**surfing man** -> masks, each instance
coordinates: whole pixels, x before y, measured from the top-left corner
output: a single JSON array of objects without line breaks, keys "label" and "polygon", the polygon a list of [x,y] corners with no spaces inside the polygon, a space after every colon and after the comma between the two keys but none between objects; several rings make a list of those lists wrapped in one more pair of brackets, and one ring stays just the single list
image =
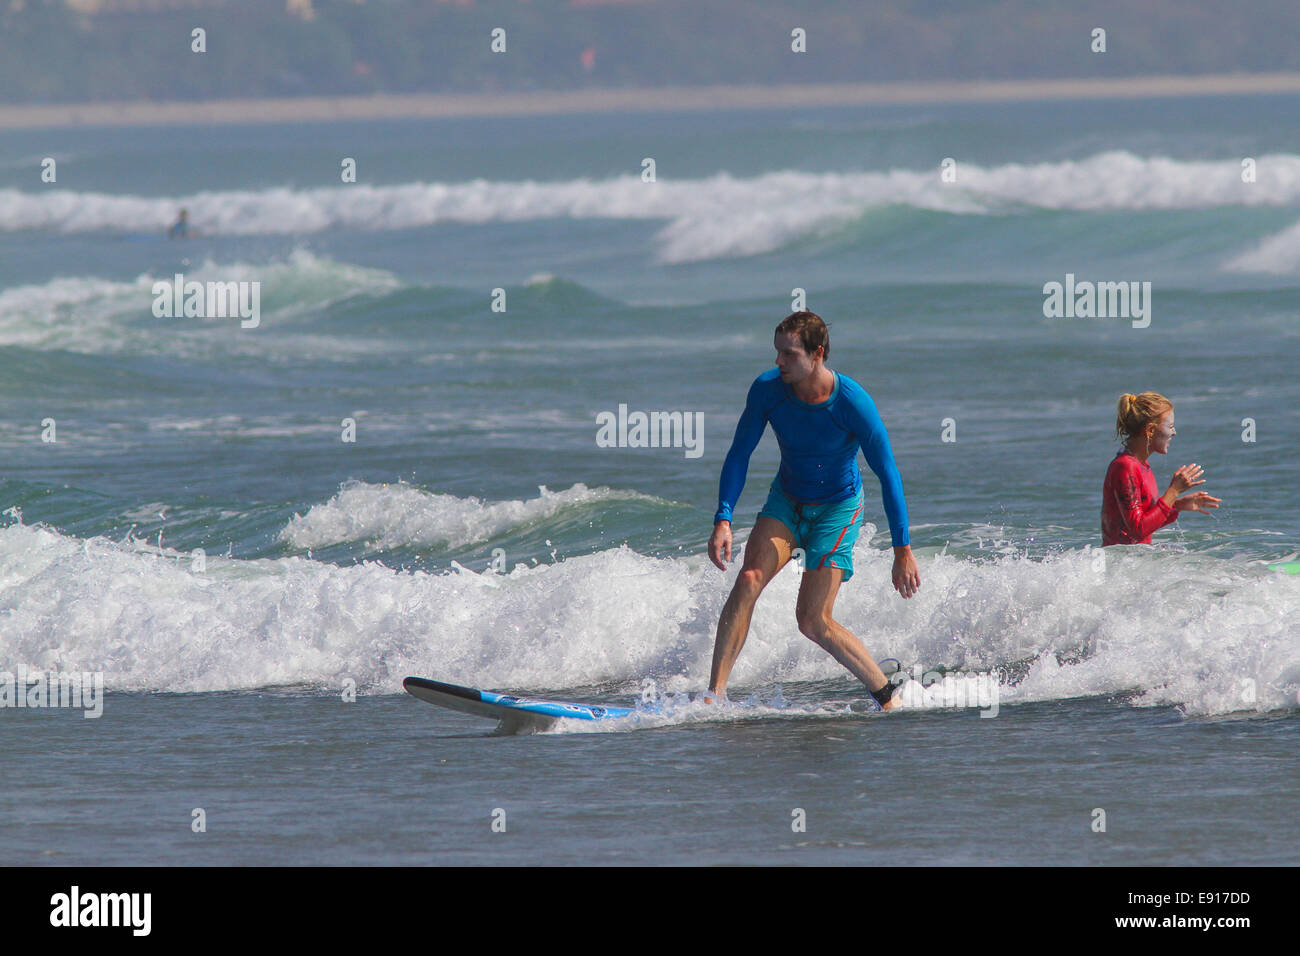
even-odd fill
[{"label": "surfing man", "polygon": [[168,239],[182,239],[189,238],[190,234],[188,220],[188,211],[183,208],[179,210],[178,220],[168,229]]},{"label": "surfing man", "polygon": [[865,512],[865,498],[856,456],[859,446],[880,482],[894,549],[893,586],[907,599],[920,588],[919,570],[909,544],[907,514],[901,479],[893,459],[887,433],[871,398],[856,381],[825,366],[830,343],[826,325],[818,315],[807,311],[792,313],[777,326],[774,341],[777,365],[754,380],[722,470],[718,510],[709,544],[710,560],[723,571],[731,558],[733,509],[743,489],[749,460],[769,421],[781,447],[781,464],[744,551],[744,565],[719,618],[708,695],[724,698],[727,679],[746,639],[753,609],[761,592],[790,559],[795,548],[802,548],[804,565],[796,609],[798,628],[858,678],[884,710],[895,707],[894,687],[858,638],[831,617],[839,585],[853,575],[852,552]]},{"label": "surfing man", "polygon": [[1201,491],[1178,497],[1185,491],[1204,482],[1202,468],[1195,463],[1178,468],[1163,496],[1157,497],[1157,483],[1148,462],[1151,453],[1166,454],[1175,434],[1173,404],[1156,391],[1137,395],[1126,393],[1119,398],[1117,413],[1116,436],[1125,436],[1125,444],[1112,461],[1105,476],[1101,520],[1103,546],[1122,544],[1150,544],[1154,531],[1176,520],[1180,511],[1196,511],[1204,513],[1217,507],[1221,500]]}]

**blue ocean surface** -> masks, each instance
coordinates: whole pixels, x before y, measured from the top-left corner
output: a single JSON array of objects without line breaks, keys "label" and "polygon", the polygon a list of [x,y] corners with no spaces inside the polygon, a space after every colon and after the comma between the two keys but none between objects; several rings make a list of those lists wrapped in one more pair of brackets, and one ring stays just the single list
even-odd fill
[{"label": "blue ocean surface", "polygon": [[[1300,735],[1300,578],[1267,567],[1300,557],[1300,515],[1289,501],[1300,431],[1300,100],[1278,97],[1155,100],[251,126],[0,131],[0,742],[8,772],[0,789],[0,863],[1294,864],[1300,861],[1295,756]],[[797,568],[784,569],[761,598],[729,688],[736,707],[711,710],[689,703],[707,684],[716,620],[740,565],[719,572],[705,555],[721,467],[750,382],[774,363],[773,329],[801,297],[831,325],[830,366],[862,383],[882,414],[903,479],[922,591],[909,601],[896,594],[878,483],[864,465],[868,521],[835,614],[879,658],[895,658],[916,679],[898,713],[861,714],[862,688],[796,628]],[[1100,551],[1100,499],[1119,394],[1152,389],[1174,401],[1178,436],[1152,464],[1162,489],[1177,466],[1198,462],[1221,507],[1156,532],[1153,545]],[[684,700],[673,719],[513,735],[402,693],[406,675],[512,693],[630,706],[649,697]],[[1145,316],[1045,315],[1045,284],[1150,283]],[[157,289],[181,281],[257,288],[258,320],[168,314]],[[598,442],[599,419],[625,409],[701,421],[699,445]],[[28,699],[22,675],[100,674],[102,715]],[[770,433],[752,458],[734,529],[742,546],[780,459]],[[182,207],[194,237],[165,238]]]}]

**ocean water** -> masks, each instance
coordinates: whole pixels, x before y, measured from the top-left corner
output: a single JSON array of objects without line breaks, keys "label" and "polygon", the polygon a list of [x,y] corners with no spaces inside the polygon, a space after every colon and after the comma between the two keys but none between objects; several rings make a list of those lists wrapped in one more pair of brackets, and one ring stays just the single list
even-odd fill
[{"label": "ocean water", "polygon": [[[0,133],[0,673],[102,675],[101,717],[74,707],[1,707],[3,863],[685,863],[1234,864],[1299,862],[1300,578],[1268,567],[1300,557],[1300,519],[1289,498],[1300,437],[1300,104],[1294,96],[1186,100]],[[750,381],[773,363],[772,333],[798,290],[831,325],[831,367],[858,380],[878,403],[903,477],[923,589],[906,602],[891,589],[889,539],[875,477],[866,472],[868,522],[835,612],[877,658],[894,658],[918,679],[899,713],[861,714],[862,688],[796,630],[793,567],[765,591],[721,712],[689,703],[707,682],[715,625],[740,561],[723,574],[705,556],[720,469]],[[1157,532],[1154,546],[1099,551],[1099,510],[1118,394],[1150,389],[1175,402],[1178,434],[1156,477],[1197,461],[1222,506]],[[668,697],[672,716],[515,735],[403,694],[407,674],[491,689],[618,703]],[[260,319],[156,316],[154,283],[258,282]],[[1047,317],[1045,283],[1150,282],[1147,316]],[[698,447],[602,447],[597,420],[621,409],[688,414],[703,424]],[[780,457],[770,432],[753,456],[734,530],[742,545]],[[183,242],[162,237],[181,206],[199,235]]]}]

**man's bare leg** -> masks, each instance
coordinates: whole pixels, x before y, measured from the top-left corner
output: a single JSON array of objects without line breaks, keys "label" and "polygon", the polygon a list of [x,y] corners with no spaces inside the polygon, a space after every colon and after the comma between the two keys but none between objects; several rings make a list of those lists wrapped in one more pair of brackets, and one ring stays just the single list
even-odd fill
[{"label": "man's bare leg", "polygon": [[[800,631],[828,652],[866,686],[868,690],[880,690],[889,681],[860,640],[832,618],[832,609],[844,572],[838,568],[827,567],[819,569],[808,569],[803,573],[796,610]],[[898,697],[889,700],[883,709],[894,709],[898,703]]]},{"label": "man's bare leg", "polygon": [[726,684],[733,666],[746,640],[754,607],[760,594],[790,558],[795,542],[792,532],[782,522],[767,516],[759,516],[744,550],[744,564],[720,616],[716,634],[709,686],[710,695],[724,696]]}]

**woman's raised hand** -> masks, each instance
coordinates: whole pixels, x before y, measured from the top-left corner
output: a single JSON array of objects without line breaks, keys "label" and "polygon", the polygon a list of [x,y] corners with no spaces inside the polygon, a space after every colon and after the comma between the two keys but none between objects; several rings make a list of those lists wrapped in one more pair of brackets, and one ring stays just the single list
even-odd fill
[{"label": "woman's raised hand", "polygon": [[1204,483],[1203,470],[1198,464],[1193,463],[1179,468],[1174,474],[1171,480],[1171,487],[1177,496],[1192,487]]}]

